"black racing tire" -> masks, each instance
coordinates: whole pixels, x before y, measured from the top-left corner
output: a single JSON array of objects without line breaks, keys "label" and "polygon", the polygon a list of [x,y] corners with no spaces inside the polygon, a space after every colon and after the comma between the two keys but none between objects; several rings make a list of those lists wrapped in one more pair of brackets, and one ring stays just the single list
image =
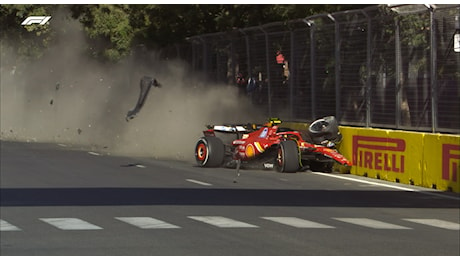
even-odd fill
[{"label": "black racing tire", "polygon": [[211,136],[206,136],[208,137],[203,137],[199,139],[195,147],[195,158],[198,166],[205,167],[218,167],[222,166],[224,159],[225,152],[225,148],[223,142],[219,138]]},{"label": "black racing tire", "polygon": [[315,136],[322,135],[324,135],[324,133],[328,133],[332,131],[333,125],[324,118],[322,118],[317,120],[316,120],[310,124],[309,128],[308,128],[310,132],[311,133]]},{"label": "black racing tire", "polygon": [[300,156],[298,146],[296,141],[292,140],[287,140],[289,141],[284,141],[279,144],[277,155],[275,163],[277,172],[282,172],[291,172],[289,173],[297,172],[300,167]]}]

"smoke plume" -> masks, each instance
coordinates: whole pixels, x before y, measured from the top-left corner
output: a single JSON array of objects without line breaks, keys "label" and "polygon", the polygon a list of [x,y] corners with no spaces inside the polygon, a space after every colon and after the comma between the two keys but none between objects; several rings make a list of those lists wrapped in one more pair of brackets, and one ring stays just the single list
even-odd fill
[{"label": "smoke plume", "polygon": [[[0,91],[1,101],[1,139],[28,142],[51,142],[116,155],[141,156],[168,159],[192,161],[194,145],[207,124],[259,122],[264,119],[250,104],[245,98],[239,97],[235,86],[214,84],[191,72],[185,64],[178,60],[160,60],[155,53],[134,53],[117,64],[104,64],[88,58],[84,33],[80,23],[61,14],[55,14],[50,22],[57,29],[57,40],[40,59],[32,62],[23,62],[15,56],[7,44],[2,44],[2,54]],[[125,118],[127,112],[135,106],[140,91],[139,82],[142,76],[154,77],[162,84],[162,88],[152,88],[144,106],[136,118],[127,122]]]}]

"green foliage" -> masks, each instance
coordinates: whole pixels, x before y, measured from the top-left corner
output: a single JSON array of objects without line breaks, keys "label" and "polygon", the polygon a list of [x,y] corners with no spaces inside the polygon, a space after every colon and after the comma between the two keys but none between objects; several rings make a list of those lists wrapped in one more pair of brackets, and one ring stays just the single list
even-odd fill
[{"label": "green foliage", "polygon": [[133,45],[142,44],[150,48],[159,48],[185,41],[186,37],[201,34],[234,30],[232,29],[260,25],[276,21],[285,21],[300,18],[319,13],[333,12],[348,9],[362,8],[364,5],[287,5],[229,4],[225,5],[217,4],[201,4],[147,5],[141,4],[123,5],[115,4],[95,5],[23,5],[0,5],[0,26],[2,33],[2,41],[15,43],[18,54],[29,57],[39,57],[53,40],[54,33],[53,28],[48,25],[36,25],[22,26],[21,22],[27,17],[33,15],[53,15],[58,8],[68,8],[73,18],[81,22],[88,36],[88,44],[92,55],[101,59],[112,61],[116,61],[127,55]]},{"label": "green foliage", "polygon": [[75,5],[71,8],[73,17],[80,19],[89,35],[96,45],[95,54],[99,55],[103,53],[104,58],[116,59],[127,54],[130,45],[142,44],[150,48],[159,48],[184,41],[186,37],[200,34],[227,31],[237,28],[259,25],[275,21],[285,21],[297,18],[302,18],[320,12],[332,12],[354,7],[355,5],[243,5],[219,5],[215,4],[207,5],[192,4],[176,5],[163,4],[159,5]]},{"label": "green foliage", "polygon": [[53,35],[54,32],[51,29],[49,24],[44,25],[34,24],[25,26],[21,25],[24,19],[30,16],[47,16],[55,10],[56,6],[52,5],[0,5],[0,29],[2,33],[1,39],[2,44],[9,44],[13,46],[15,52],[23,59],[39,58],[52,41]]},{"label": "green foliage", "polygon": [[128,13],[129,7],[125,5],[91,5],[89,6],[77,6],[72,9],[74,13],[74,17],[80,17],[80,20],[85,27],[88,36],[91,40],[93,44],[93,54],[98,57],[111,61],[116,61],[128,54],[130,49],[132,40],[134,36],[134,30],[130,22]]}]

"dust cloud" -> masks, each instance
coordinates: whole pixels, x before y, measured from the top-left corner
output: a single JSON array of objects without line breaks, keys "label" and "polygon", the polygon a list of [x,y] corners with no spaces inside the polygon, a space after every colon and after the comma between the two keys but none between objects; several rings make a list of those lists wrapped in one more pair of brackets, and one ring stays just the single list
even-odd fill
[{"label": "dust cloud", "polygon": [[[24,62],[14,55],[8,44],[3,43],[1,47],[0,95],[1,113],[1,139],[28,142],[57,143],[75,149],[88,149],[106,154],[132,156],[139,156],[188,161],[193,161],[195,143],[207,124],[259,122],[265,118],[251,106],[247,100],[238,96],[236,87],[210,83],[191,72],[185,64],[177,60],[160,60],[154,52],[134,53],[117,64],[102,64],[88,58],[83,29],[78,21],[72,20],[61,14],[55,14],[50,22],[57,29],[57,41],[38,61]],[[139,82],[142,76],[150,76],[155,78],[162,84],[162,88],[152,88],[146,102],[137,117],[127,122],[125,118],[127,112],[135,106],[140,92]]]}]

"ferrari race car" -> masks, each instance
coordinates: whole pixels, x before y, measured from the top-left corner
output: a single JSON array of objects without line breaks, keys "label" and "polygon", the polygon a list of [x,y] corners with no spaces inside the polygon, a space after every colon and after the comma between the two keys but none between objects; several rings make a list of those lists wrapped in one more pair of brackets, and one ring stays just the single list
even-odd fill
[{"label": "ferrari race car", "polygon": [[270,119],[268,123],[261,125],[250,124],[230,125],[209,125],[207,130],[203,131],[204,136],[197,141],[195,148],[195,158],[198,165],[202,167],[236,167],[254,165],[263,168],[275,169],[280,172],[294,172],[308,170],[316,171],[331,172],[334,163],[346,166],[352,166],[351,162],[338,152],[335,148],[335,144],[339,143],[342,138],[335,117],[331,116],[319,119],[310,124],[307,131],[300,131],[280,126],[281,120],[274,118]]}]

